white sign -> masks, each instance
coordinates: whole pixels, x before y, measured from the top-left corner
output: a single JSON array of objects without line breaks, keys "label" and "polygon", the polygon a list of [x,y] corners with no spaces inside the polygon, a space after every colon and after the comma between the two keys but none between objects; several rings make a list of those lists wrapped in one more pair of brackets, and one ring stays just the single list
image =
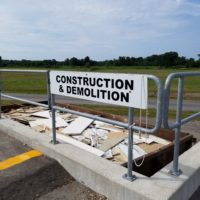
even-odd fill
[{"label": "white sign", "polygon": [[89,100],[105,103],[124,106],[145,109],[147,108],[148,91],[147,82],[147,75],[135,74],[131,75],[131,74],[96,73],[84,72],[77,72],[55,71],[50,71],[51,93],[53,94]]}]

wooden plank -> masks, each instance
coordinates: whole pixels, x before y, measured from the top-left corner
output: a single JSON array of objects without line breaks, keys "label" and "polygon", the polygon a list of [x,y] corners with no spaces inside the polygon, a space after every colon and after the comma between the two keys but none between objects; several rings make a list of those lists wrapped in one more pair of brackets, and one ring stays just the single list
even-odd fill
[{"label": "wooden plank", "polygon": [[69,135],[77,135],[82,133],[94,120],[92,119],[87,118],[83,117],[79,117],[77,118],[72,122],[71,123],[69,126],[64,129],[63,129],[62,133]]},{"label": "wooden plank", "polygon": [[73,145],[79,148],[87,151],[101,157],[105,152],[90,146],[74,139],[68,136],[63,135],[59,134],[57,134],[57,139]]},{"label": "wooden plank", "polygon": [[128,135],[126,133],[122,132],[112,132],[107,134],[108,138],[108,139],[103,142],[102,143],[99,149],[103,151],[107,151],[121,142],[126,138],[127,138]]},{"label": "wooden plank", "polygon": [[32,116],[41,117],[41,118],[45,118],[49,119],[50,118],[50,114],[49,111],[39,111],[41,112],[36,112],[30,115]]}]

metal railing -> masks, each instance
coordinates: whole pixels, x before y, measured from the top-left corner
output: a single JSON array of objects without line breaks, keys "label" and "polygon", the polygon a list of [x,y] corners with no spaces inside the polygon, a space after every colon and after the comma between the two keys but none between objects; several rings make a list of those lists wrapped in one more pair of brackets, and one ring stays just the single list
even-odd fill
[{"label": "metal railing", "polygon": [[[27,72],[36,73],[46,73],[47,75],[47,79],[48,101],[48,105],[24,99],[3,94],[0,87],[0,101],[2,96],[3,97],[4,97],[24,102],[34,105],[38,105],[40,106],[47,107],[51,110],[52,114],[52,141],[53,145],[58,143],[56,137],[56,110],[69,113],[74,114],[107,123],[120,126],[124,128],[128,129],[128,168],[127,172],[124,176],[127,180],[132,181],[136,179],[136,177],[133,173],[133,162],[132,164],[133,158],[133,131],[142,131],[148,133],[153,133],[159,130],[161,126],[162,120],[163,89],[162,84],[160,79],[155,76],[151,75],[146,75],[148,78],[148,80],[153,80],[155,83],[157,90],[157,96],[156,115],[155,126],[152,128],[146,128],[138,126],[135,126],[134,121],[133,123],[134,117],[134,108],[130,107],[128,109],[128,123],[124,123],[122,122],[109,119],[86,113],[84,113],[57,106],[55,104],[55,96],[57,95],[51,94],[51,86],[49,74],[51,72],[47,70],[0,70],[0,74],[2,72],[22,72],[29,73]],[[0,113],[1,115],[1,111],[0,109]]]},{"label": "metal railing", "polygon": [[162,84],[160,79],[155,76],[151,75],[146,75],[148,79],[148,80],[152,80],[155,82],[157,90],[157,96],[156,115],[155,126],[152,128],[144,128],[139,126],[135,126],[134,121],[133,123],[134,115],[134,108],[130,107],[128,109],[128,123],[124,123],[122,122],[104,118],[86,113],[82,113],[77,111],[72,110],[55,106],[55,95],[51,93],[51,103],[52,119],[53,143],[56,144],[58,143],[56,139],[56,130],[55,125],[56,127],[55,116],[55,111],[58,110],[63,112],[67,112],[73,114],[96,120],[114,125],[120,126],[124,128],[128,129],[128,169],[127,174],[123,175],[127,180],[132,181],[136,179],[136,176],[132,174],[133,168],[133,162],[132,164],[133,156],[133,131],[142,131],[148,133],[153,133],[159,130],[161,126],[162,120],[162,107],[163,89]]},{"label": "metal railing", "polygon": [[[187,77],[191,77],[200,76],[200,72],[179,72],[177,73],[173,73],[168,76],[165,83],[164,94],[164,103],[163,122],[164,128],[171,129],[175,129],[175,134],[174,149],[173,162],[173,166],[170,172],[172,175],[179,176],[182,172],[180,168],[179,170],[178,163],[179,156],[180,140],[180,136],[181,126],[199,117],[200,117],[200,112],[194,114],[186,118],[182,119],[181,118],[183,103],[183,96],[184,82],[184,78]],[[175,123],[171,124],[168,123],[169,110],[170,92],[171,84],[174,79],[178,79],[177,103],[176,114],[176,119]]]}]

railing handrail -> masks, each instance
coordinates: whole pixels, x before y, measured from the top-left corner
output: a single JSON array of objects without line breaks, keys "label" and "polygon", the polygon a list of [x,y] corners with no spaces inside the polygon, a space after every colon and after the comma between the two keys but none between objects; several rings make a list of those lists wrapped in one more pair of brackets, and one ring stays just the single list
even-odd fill
[{"label": "railing handrail", "polygon": [[178,123],[176,122],[170,125],[169,122],[169,108],[170,94],[170,90],[172,81],[176,78],[180,78],[189,77],[200,76],[200,72],[175,72],[177,73],[172,73],[169,75],[168,76],[165,82],[164,89],[164,98],[163,121],[163,126],[168,129],[174,129],[181,125],[183,125],[199,117],[200,117],[200,112],[197,113],[180,120],[180,123]]},{"label": "railing handrail", "polygon": [[46,73],[50,70],[32,70],[18,69],[0,69],[0,72],[26,72],[30,73],[28,72],[33,73]]},{"label": "railing handrail", "polygon": [[[179,152],[180,146],[180,135],[181,127],[182,125],[187,123],[196,118],[200,117],[200,112],[199,112],[188,117],[183,119],[181,119],[182,110],[183,102],[184,79],[184,77],[189,77],[200,76],[200,72],[176,72],[178,73],[173,73],[168,76],[165,83],[164,94],[164,103],[163,122],[164,128],[171,129],[175,129],[175,134],[174,149],[173,162],[173,166],[170,172],[172,175],[179,176],[182,172],[178,165],[179,156],[180,150]],[[168,119],[169,111],[170,91],[172,81],[177,78],[178,78],[178,89],[177,94],[178,92],[177,101],[176,118],[176,122],[169,125]]]}]

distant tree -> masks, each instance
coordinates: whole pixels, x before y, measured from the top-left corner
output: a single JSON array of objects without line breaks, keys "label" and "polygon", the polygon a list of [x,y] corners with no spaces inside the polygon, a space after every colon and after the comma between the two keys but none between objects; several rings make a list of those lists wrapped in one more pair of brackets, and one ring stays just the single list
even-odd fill
[{"label": "distant tree", "polygon": [[88,56],[87,55],[84,59],[85,64],[86,63],[89,63],[90,61],[90,57]]},{"label": "distant tree", "polygon": [[175,65],[177,65],[178,57],[179,57],[177,52],[167,52],[163,54],[162,57],[162,64],[167,67],[177,66]]},{"label": "distant tree", "polygon": [[197,54],[199,58],[200,61],[200,54]]},{"label": "distant tree", "polygon": [[69,62],[70,65],[73,66],[77,66],[78,64],[78,59],[76,57],[72,57]]},{"label": "distant tree", "polygon": [[69,58],[66,58],[64,61],[65,66],[66,65],[69,65],[70,61]]},{"label": "distant tree", "polygon": [[88,57],[87,55],[84,59],[84,64],[86,67],[90,67],[91,65],[90,61],[91,62],[89,55]]},{"label": "distant tree", "polygon": [[2,57],[0,55],[0,66],[2,66]]}]

